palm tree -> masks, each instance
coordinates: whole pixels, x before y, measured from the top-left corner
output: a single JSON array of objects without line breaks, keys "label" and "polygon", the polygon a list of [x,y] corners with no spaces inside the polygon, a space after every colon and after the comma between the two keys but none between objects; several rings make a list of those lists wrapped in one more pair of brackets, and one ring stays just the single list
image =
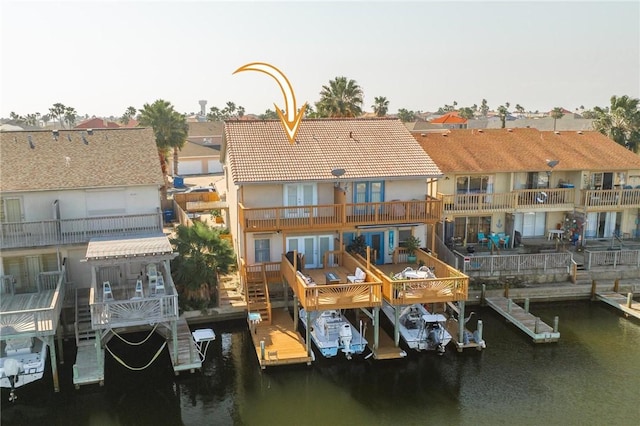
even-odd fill
[{"label": "palm tree", "polygon": [[519,104],[516,104],[515,109],[520,115],[524,114],[525,110],[526,109]]},{"label": "palm tree", "polygon": [[403,122],[411,122],[416,121],[416,113],[413,111],[412,111],[402,108],[398,110],[397,117]]},{"label": "palm tree", "polygon": [[143,109],[140,110],[140,125],[152,127],[154,131],[163,173],[165,181],[165,189],[162,196],[166,196],[166,188],[168,184],[166,165],[166,157],[169,150],[173,148],[174,160],[174,175],[178,175],[178,150],[183,147],[187,137],[188,131],[188,125],[184,116],[176,111],[170,102],[158,98],[153,104],[144,104]]},{"label": "palm tree", "polygon": [[215,300],[217,281],[217,274],[228,272],[236,260],[233,250],[227,241],[220,238],[220,231],[201,222],[196,221],[189,227],[182,225],[177,227],[175,239],[171,237],[170,241],[178,253],[177,257],[171,261],[172,277],[180,295],[185,296],[187,300],[210,302],[213,295]]},{"label": "palm tree", "polygon": [[626,95],[620,97],[614,96],[611,97],[611,104],[610,108],[594,107],[595,118],[593,125],[594,129],[602,133],[619,144],[634,152],[638,153],[640,146],[640,99],[630,97]]},{"label": "palm tree", "polygon": [[320,117],[355,117],[360,116],[362,112],[363,96],[363,91],[356,81],[343,76],[329,81],[329,85],[324,85],[320,93],[321,99],[315,104]]},{"label": "palm tree", "polygon": [[129,106],[125,111],[125,112],[121,118],[122,123],[126,125],[129,123],[132,118],[136,115],[137,111],[135,107],[131,106]]},{"label": "palm tree", "polygon": [[377,117],[383,117],[387,114],[388,110],[389,102],[386,97],[379,96],[381,97],[375,97],[374,100],[374,105],[372,105],[372,107]]},{"label": "palm tree", "polygon": [[482,99],[481,105],[480,107],[481,115],[486,118],[488,114],[489,110],[489,107],[486,99]]},{"label": "palm tree", "polygon": [[559,107],[554,107],[550,114],[550,115],[554,120],[554,129],[552,130],[556,131],[556,121],[564,116],[563,108]]},{"label": "palm tree", "polygon": [[74,107],[66,107],[64,113],[64,121],[68,124],[70,128],[74,127],[77,119],[77,113]]},{"label": "palm tree", "polygon": [[49,112],[51,117],[54,121],[57,120],[60,124],[63,129],[64,127],[63,116],[64,116],[66,109],[66,107],[61,103],[55,103],[50,109],[49,107]]},{"label": "palm tree", "polygon": [[508,111],[506,106],[502,105],[500,106],[499,106],[497,112],[498,110],[499,117],[501,121],[501,128],[505,128],[506,126],[506,116],[508,115]]}]

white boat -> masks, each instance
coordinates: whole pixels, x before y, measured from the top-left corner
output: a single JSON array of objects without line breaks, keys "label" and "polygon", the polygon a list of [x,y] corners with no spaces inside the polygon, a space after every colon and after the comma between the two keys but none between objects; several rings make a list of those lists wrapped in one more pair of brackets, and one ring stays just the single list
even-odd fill
[{"label": "white boat", "polygon": [[446,328],[446,317],[441,314],[430,314],[423,305],[417,303],[407,306],[401,306],[393,307],[384,300],[382,310],[392,324],[395,324],[395,310],[400,308],[398,328],[400,335],[409,348],[419,351],[426,350],[437,350],[439,354],[444,354],[446,346],[453,338]]},{"label": "white boat", "polygon": [[1,344],[0,361],[0,387],[11,389],[10,402],[16,399],[14,389],[38,380],[42,378],[44,374],[47,355],[47,345],[42,340],[32,337],[17,337],[3,340]]},{"label": "white boat", "polygon": [[[356,329],[342,314],[339,310],[327,310],[323,311],[311,311],[309,333],[314,343],[324,357],[333,357],[337,355],[339,351],[343,352],[348,359],[351,359],[352,355],[363,353],[367,345],[366,339],[364,338],[363,325],[362,320],[360,323],[360,330]],[[306,313],[304,309],[300,309],[299,316],[306,329],[307,328],[306,317]]]}]

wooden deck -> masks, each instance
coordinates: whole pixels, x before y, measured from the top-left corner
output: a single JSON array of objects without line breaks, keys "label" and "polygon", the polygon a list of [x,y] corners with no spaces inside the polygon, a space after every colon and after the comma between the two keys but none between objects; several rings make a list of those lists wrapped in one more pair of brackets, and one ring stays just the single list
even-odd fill
[{"label": "wooden deck", "polygon": [[623,312],[627,316],[631,316],[637,319],[640,319],[640,303],[636,302],[631,299],[631,305],[628,304],[629,300],[627,295],[622,294],[613,292],[609,292],[607,293],[596,293],[596,299],[606,303],[611,306]]},{"label": "wooden deck", "polygon": [[42,335],[54,334],[57,321],[53,321],[50,316],[38,317],[38,310],[43,310],[51,308],[56,291],[54,290],[46,290],[35,293],[29,293],[13,295],[3,294],[0,298],[0,311],[2,314],[2,326],[12,326],[16,333],[37,332]]},{"label": "wooden deck", "polygon": [[557,342],[560,337],[560,333],[556,331],[551,327],[509,299],[502,297],[493,297],[484,299],[488,306],[489,306],[532,338],[534,343],[544,343]]},{"label": "wooden deck", "polygon": [[[378,344],[378,348],[373,348],[373,343],[375,338],[374,333],[374,328],[371,319],[365,315],[360,315],[360,319],[365,323],[365,339],[367,340],[369,348],[372,350],[374,359],[378,360],[393,359],[398,359],[406,357],[408,353],[399,347],[396,347],[393,338],[390,336],[380,328]],[[382,312],[380,316],[384,315]]]},{"label": "wooden deck", "polygon": [[202,362],[199,356],[198,350],[195,343],[190,329],[185,318],[180,318],[177,322],[177,353],[174,347],[172,337],[168,340],[167,345],[175,374],[177,375],[182,371],[188,370],[192,373],[197,369],[202,368]]},{"label": "wooden deck", "polygon": [[82,345],[78,346],[77,350],[76,361],[73,367],[73,383],[76,389],[83,385],[93,384],[98,383],[101,387],[104,383],[104,351],[98,353],[95,344],[95,340],[91,340]]},{"label": "wooden deck", "polygon": [[[307,352],[307,348],[304,339],[294,328],[293,320],[288,312],[281,309],[272,309],[272,324],[260,323],[250,326],[251,335],[261,369],[272,366],[304,363],[310,365],[313,358]],[[264,342],[264,352],[262,349],[261,342]]]}]

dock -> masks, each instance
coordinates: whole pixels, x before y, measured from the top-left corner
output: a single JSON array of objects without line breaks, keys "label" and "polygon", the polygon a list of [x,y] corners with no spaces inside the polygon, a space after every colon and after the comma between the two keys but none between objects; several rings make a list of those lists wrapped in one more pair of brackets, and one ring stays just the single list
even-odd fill
[{"label": "dock", "polygon": [[395,359],[405,358],[408,353],[401,348],[396,346],[392,338],[380,328],[378,340],[378,348],[373,348],[374,336],[374,328],[371,319],[365,315],[360,315],[359,319],[363,320],[365,338],[368,342],[368,346],[372,351],[374,359],[378,360]]},{"label": "dock", "polygon": [[528,312],[528,310],[521,307],[511,300],[504,297],[492,297],[484,299],[488,306],[489,306],[532,338],[534,343],[549,343],[556,342],[560,339],[560,334],[557,330],[557,320],[555,329],[542,321],[537,317]]},{"label": "dock", "polygon": [[314,359],[307,352],[307,348],[303,337],[295,330],[293,320],[288,311],[281,309],[273,309],[271,315],[271,325],[264,322],[250,323],[250,332],[257,356],[261,369],[272,366],[305,363],[309,366]]},{"label": "dock", "polygon": [[609,292],[607,293],[595,293],[596,299],[601,301],[623,312],[627,317],[630,316],[640,320],[640,303],[634,301],[632,296],[622,294],[614,292]]},{"label": "dock", "polygon": [[[460,319],[460,309],[453,302],[447,302],[446,306],[448,309],[444,314],[447,318],[446,327],[447,331],[452,335],[452,343],[455,345],[458,352],[463,352],[464,349],[474,349],[480,351],[486,347],[486,343],[482,338],[481,328],[482,328],[480,319],[478,322],[478,333],[477,335],[480,340],[480,343],[470,339],[460,338],[459,333],[459,322],[448,310],[452,311]],[[475,335],[465,325],[464,330],[465,335],[470,336]]]},{"label": "dock", "polygon": [[188,370],[192,373],[201,368],[202,364],[198,349],[193,339],[193,336],[185,318],[180,318],[177,322],[177,348],[173,347],[171,337],[167,335],[168,330],[160,327],[156,330],[167,339],[167,345],[175,374],[178,375],[180,372]]},{"label": "dock", "polygon": [[86,341],[77,347],[76,361],[73,367],[73,383],[76,389],[83,385],[95,384],[104,385],[104,352],[96,347],[96,339]]}]

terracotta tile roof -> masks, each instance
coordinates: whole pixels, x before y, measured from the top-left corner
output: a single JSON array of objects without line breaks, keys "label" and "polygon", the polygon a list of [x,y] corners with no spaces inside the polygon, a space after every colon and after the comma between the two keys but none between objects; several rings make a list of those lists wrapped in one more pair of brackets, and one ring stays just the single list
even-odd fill
[{"label": "terracotta tile roof", "polygon": [[302,121],[297,136],[297,144],[290,144],[279,120],[249,121],[225,121],[225,149],[233,181],[237,183],[318,181],[335,179],[331,173],[333,169],[340,168],[346,171],[342,179],[350,180],[355,179],[406,177],[432,177],[442,175],[433,161],[420,147],[400,120],[394,119],[310,119]]},{"label": "terracotta tile roof", "polygon": [[152,255],[171,254],[173,249],[167,236],[163,235],[137,235],[139,236],[100,237],[91,239],[88,244],[86,254],[86,259],[91,260]]},{"label": "terracotta tile roof", "polygon": [[[0,191],[27,191],[107,187],[130,185],[163,185],[163,178],[153,130],[149,128],[135,128],[131,129],[95,129],[90,136],[86,130],[60,130],[56,141],[51,131],[28,131],[0,132]],[[89,144],[83,143],[83,135]],[[30,148],[29,137],[34,148]]]},{"label": "terracotta tile roof", "polygon": [[218,136],[223,134],[224,130],[224,122],[220,121],[214,122],[208,122],[189,122],[188,125],[189,128],[188,133],[188,138],[199,137],[205,137]]},{"label": "terracotta tile roof", "polygon": [[445,114],[438,118],[431,120],[430,123],[439,124],[462,124],[467,123],[468,120],[459,116],[457,112],[453,111]]},{"label": "terracotta tile roof", "polygon": [[560,160],[554,170],[576,171],[580,170],[603,171],[635,169],[640,168],[640,157],[596,131],[568,132],[542,131],[524,128],[522,129],[469,129],[449,130],[438,133],[413,133],[415,138],[441,169],[444,173],[461,172],[498,172],[543,171],[547,170],[546,160]]},{"label": "terracotta tile roof", "polygon": [[90,119],[83,121],[73,128],[80,129],[94,129],[113,128],[117,128],[122,127],[118,123],[106,120],[106,119],[94,117]]}]

